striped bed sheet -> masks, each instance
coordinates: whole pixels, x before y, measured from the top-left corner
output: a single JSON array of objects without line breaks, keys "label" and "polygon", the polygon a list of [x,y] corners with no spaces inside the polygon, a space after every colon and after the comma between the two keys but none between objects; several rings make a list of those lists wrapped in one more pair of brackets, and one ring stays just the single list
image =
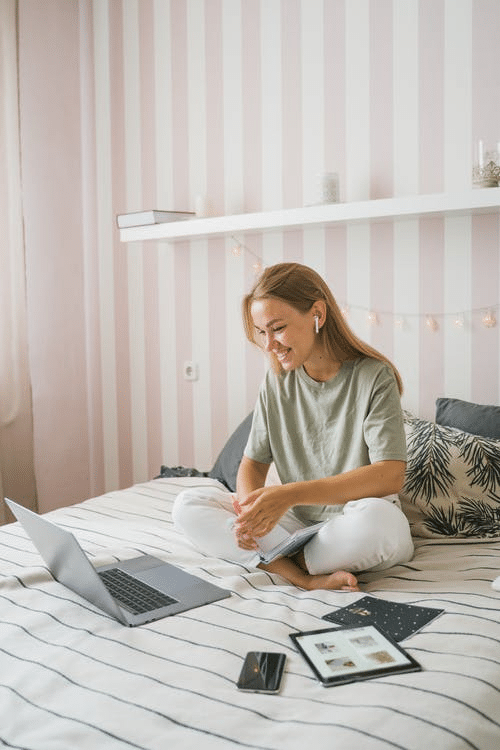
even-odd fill
[{"label": "striped bed sheet", "polygon": [[[361,575],[362,593],[302,591],[265,572],[201,555],[172,528],[171,509],[175,497],[184,487],[212,483],[208,478],[157,479],[52,512],[47,517],[74,533],[95,565],[144,553],[151,553],[232,591],[231,598],[136,628],[125,628],[53,580],[18,523],[0,528],[0,746],[32,750],[104,750],[186,748],[225,750],[236,748],[370,750],[438,748],[442,750],[497,750],[500,745],[500,594],[489,585],[500,572],[500,541],[461,542],[417,539],[414,560],[385,572]],[[290,632],[328,627],[322,616],[367,594],[394,601],[444,608],[446,612],[402,644],[423,666],[423,671],[328,688],[321,687],[289,640]],[[282,689],[278,696],[238,692],[234,684],[248,650],[284,651],[288,657]]]}]

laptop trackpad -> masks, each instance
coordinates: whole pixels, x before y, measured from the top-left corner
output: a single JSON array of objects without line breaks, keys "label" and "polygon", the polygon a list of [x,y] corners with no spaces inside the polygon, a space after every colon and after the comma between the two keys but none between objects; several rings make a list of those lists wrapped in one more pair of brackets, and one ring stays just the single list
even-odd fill
[{"label": "laptop trackpad", "polygon": [[144,570],[133,573],[138,579],[166,594],[173,595],[195,582],[191,575],[175,567],[164,563],[148,570]]}]

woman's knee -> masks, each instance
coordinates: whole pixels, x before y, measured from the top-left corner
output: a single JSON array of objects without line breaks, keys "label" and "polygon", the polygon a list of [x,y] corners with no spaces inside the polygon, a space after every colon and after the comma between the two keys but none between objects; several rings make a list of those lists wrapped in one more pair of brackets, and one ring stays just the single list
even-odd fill
[{"label": "woman's knee", "polygon": [[[367,498],[356,502],[358,506],[351,510],[360,511],[359,519],[361,523],[357,526],[358,539],[367,549],[372,545],[380,557],[379,564],[371,567],[381,569],[408,561],[413,557],[414,549],[409,523],[405,515],[397,505],[382,498]],[[349,511],[346,505],[346,511]]]},{"label": "woman's knee", "polygon": [[200,507],[207,502],[203,497],[201,492],[195,488],[190,488],[183,491],[176,497],[172,510],[172,517],[175,527],[182,530],[193,516],[198,513]]},{"label": "woman's knee", "polygon": [[183,491],[176,497],[172,511],[172,517],[175,527],[185,532],[191,528],[193,524],[197,526],[204,520],[212,517],[214,512],[219,516],[221,512],[225,514],[234,512],[232,508],[231,497],[231,493],[214,488],[201,487],[199,488],[189,488]]},{"label": "woman's knee", "polygon": [[325,572],[328,566],[358,572],[365,570],[383,569],[402,562],[407,562],[413,556],[413,545],[407,519],[397,506],[383,499],[375,498],[367,498],[346,504],[342,513],[332,519],[306,547],[306,558],[310,572]]}]

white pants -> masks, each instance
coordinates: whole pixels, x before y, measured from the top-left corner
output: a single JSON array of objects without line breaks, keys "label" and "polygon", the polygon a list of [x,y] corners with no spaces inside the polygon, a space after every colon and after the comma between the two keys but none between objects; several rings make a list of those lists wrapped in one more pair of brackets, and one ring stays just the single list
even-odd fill
[{"label": "white pants", "polygon": [[[414,550],[409,524],[403,512],[391,501],[379,498],[366,498],[347,503],[304,547],[305,563],[310,574],[321,574],[344,570],[355,572],[371,570],[382,570],[411,560]],[[184,490],[176,499],[173,510],[174,527],[190,539],[193,545],[205,554],[233,561],[249,567],[257,567],[260,561],[259,555],[253,550],[245,550],[238,546],[233,529],[236,517],[232,504],[234,494],[212,487],[202,487]],[[280,520],[279,526],[291,533],[306,526],[289,510]]]}]

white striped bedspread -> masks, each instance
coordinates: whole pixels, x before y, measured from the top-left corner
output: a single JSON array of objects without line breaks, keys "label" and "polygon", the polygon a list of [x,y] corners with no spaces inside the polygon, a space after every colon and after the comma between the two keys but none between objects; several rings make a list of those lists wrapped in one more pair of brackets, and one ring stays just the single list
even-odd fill
[{"label": "white striped bedspread", "polygon": [[[198,554],[173,528],[170,514],[174,498],[183,487],[213,482],[197,478],[155,480],[49,513],[48,518],[73,532],[96,565],[149,552],[232,591],[230,598],[136,628],[126,628],[53,580],[18,523],[0,528],[0,746],[33,750],[104,750],[186,748],[225,750],[229,748],[363,750],[402,749],[497,750],[500,746],[500,594],[489,585],[500,572],[500,541],[461,542],[417,539],[415,556],[411,563],[380,573],[361,576],[363,593],[307,592],[286,584],[279,577]],[[328,688],[321,687],[289,639],[290,632],[330,626],[321,616],[361,597],[365,592],[393,601],[445,608],[445,613],[401,643],[422,665],[423,671]],[[242,692],[234,686],[245,654],[249,650],[283,651],[289,656],[281,692],[275,696]]]}]

